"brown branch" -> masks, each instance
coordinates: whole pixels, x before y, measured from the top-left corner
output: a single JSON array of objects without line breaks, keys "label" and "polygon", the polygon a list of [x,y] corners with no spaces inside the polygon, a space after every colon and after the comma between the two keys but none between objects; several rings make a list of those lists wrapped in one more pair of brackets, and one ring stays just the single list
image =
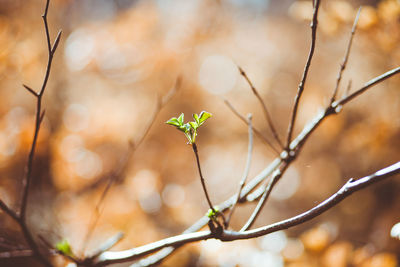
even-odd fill
[{"label": "brown branch", "polygon": [[28,86],[24,84],[23,85],[23,86],[26,90],[27,88],[27,91],[34,95],[36,97],[38,97],[38,94],[33,89]]},{"label": "brown branch", "polygon": [[264,192],[261,197],[256,207],[248,220],[245,224],[241,229],[240,232],[243,232],[249,229],[254,223],[260,213],[266,202],[272,190],[275,185],[280,179],[285,171],[288,167],[290,162],[289,161],[285,161],[272,175],[272,176],[264,190]]},{"label": "brown branch", "polygon": [[248,120],[247,118],[248,128],[248,147],[247,158],[245,167],[239,186],[239,190],[237,194],[237,197],[234,204],[232,206],[229,214],[226,219],[225,224],[225,228],[228,228],[230,220],[234,211],[236,206],[238,203],[240,199],[241,193],[246,182],[250,169],[251,161],[252,161],[253,141],[252,117],[252,116],[253,115],[249,114],[248,115]]},{"label": "brown branch", "polygon": [[123,239],[124,235],[122,232],[118,232],[118,233],[110,238],[95,252],[93,254],[90,258],[94,258],[98,256],[102,253],[107,251],[113,247],[117,244]]},{"label": "brown branch", "polygon": [[314,0],[314,4],[313,15],[311,25],[311,43],[309,53],[303,73],[302,78],[299,84],[297,93],[295,97],[295,101],[288,129],[287,137],[286,148],[288,148],[292,139],[293,129],[294,131],[295,122],[299,104],[300,99],[304,90],[304,88],[309,70],[314,52],[315,48],[316,38],[317,25],[318,21],[317,20],[318,12],[320,4],[320,0]]},{"label": "brown branch", "polygon": [[344,96],[345,97],[347,97],[349,94],[351,90],[352,84],[352,80],[350,79],[346,88],[346,90]]},{"label": "brown branch", "polygon": [[247,239],[261,236],[281,230],[290,228],[308,221],[314,218],[340,203],[341,201],[355,192],[373,184],[400,173],[400,161],[394,164],[378,171],[372,174],[356,180],[352,178],[347,181],[345,185],[323,202],[311,209],[305,212],[293,217],[274,224],[243,232],[231,232],[225,231],[222,235],[222,241],[231,241],[241,239]]},{"label": "brown branch", "polygon": [[207,202],[209,206],[209,207],[213,212],[215,214],[217,213],[211,201],[205,184],[205,180],[202,174],[200,163],[197,146],[196,143],[192,143],[191,146],[196,158],[196,161],[200,178],[201,183],[204,193],[206,197]]},{"label": "brown branch", "polygon": [[[260,188],[263,190],[257,190],[251,193],[264,179],[269,176],[285,161],[294,160],[301,148],[312,134],[325,119],[331,115],[337,114],[342,110],[339,108],[339,102],[334,102],[324,110],[318,114],[304,127],[302,131],[290,144],[289,148],[292,153],[282,151],[281,156],[272,161],[271,164],[249,182],[244,188],[241,195],[241,200],[247,202],[254,201],[264,194],[265,188]],[[343,98],[343,105],[364,92],[369,88],[400,72],[400,66],[387,72],[377,77],[372,79],[361,88],[355,92],[351,99],[347,97]],[[140,261],[144,264],[136,266],[149,266],[161,261],[166,257],[174,252],[175,248],[173,247],[168,247]],[[207,224],[208,219],[205,215],[183,233],[190,233],[199,230]],[[220,211],[224,211],[230,208],[236,200],[236,196],[233,196],[218,206]]]},{"label": "brown branch", "polygon": [[26,174],[23,180],[22,197],[19,215],[6,206],[3,201],[0,201],[0,208],[4,211],[19,224],[24,237],[26,241],[32,250],[31,254],[37,258],[44,266],[52,266],[48,260],[41,252],[27,224],[26,215],[30,186],[32,182],[32,172],[35,153],[40,127],[45,113],[41,111],[42,105],[42,99],[50,74],[53,57],[61,37],[61,30],[58,34],[52,47],[50,43],[50,37],[47,19],[48,8],[50,0],[47,0],[44,13],[42,16],[44,23],[44,28],[45,28],[48,51],[48,59],[46,71],[40,91],[37,93],[31,88],[26,85],[22,85],[27,91],[36,97],[36,107],[35,126],[33,138],[28,158],[26,170]]},{"label": "brown branch", "polygon": [[318,205],[298,215],[282,221],[252,230],[240,232],[224,230],[218,235],[209,231],[196,232],[167,238],[153,243],[127,250],[116,252],[103,252],[98,258],[94,266],[99,266],[130,261],[154,252],[166,247],[177,246],[202,240],[206,240],[212,238],[218,239],[222,241],[231,241],[254,238],[262,236],[281,230],[290,228],[308,221],[314,218],[335,206],[353,193],[373,184],[400,173],[400,161],[394,164],[357,180],[351,179],[341,188],[334,194]]},{"label": "brown branch", "polygon": [[[271,141],[270,141],[264,136],[262,134],[258,129],[253,126],[254,127],[252,127],[255,134],[277,154],[275,155],[279,155],[279,151],[273,146]],[[248,126],[248,122],[245,118],[245,117],[240,114],[233,106],[228,100],[224,99],[224,102],[227,106],[233,113],[235,115],[241,120],[247,124]]]},{"label": "brown branch", "polygon": [[0,199],[0,209],[4,211],[7,214],[13,219],[18,222],[19,218],[17,214],[10,208]]},{"label": "brown branch", "polygon": [[338,101],[333,103],[333,105],[340,106],[341,106],[347,103],[352,100],[356,97],[363,93],[371,87],[399,73],[400,71],[400,67],[397,67],[377,77],[372,79],[366,83],[363,87],[349,95],[345,97],[344,97]]},{"label": "brown branch", "polygon": [[330,103],[333,103],[336,99],[336,98],[343,73],[346,67],[348,60],[352,44],[353,39],[356,29],[361,11],[361,6],[358,10],[356,17],[354,21],[348,44],[346,50],[345,55],[341,64],[340,65],[340,69],[338,73],[337,79],[334,91],[330,101]]},{"label": "brown branch", "polygon": [[181,83],[181,77],[178,77],[173,88],[163,97],[157,97],[157,104],[152,116],[148,124],[141,135],[136,143],[130,142],[130,149],[125,153],[120,161],[119,167],[116,168],[111,175],[102,176],[99,180],[79,191],[82,193],[89,189],[97,188],[102,182],[108,180],[107,184],[102,193],[96,206],[91,218],[90,226],[84,238],[82,245],[81,251],[84,251],[96,227],[101,215],[104,208],[103,204],[110,189],[114,183],[116,183],[121,174],[124,173],[133,155],[136,150],[144,140],[148,134],[157,116],[161,110],[170,100],[176,93],[180,89]]},{"label": "brown branch", "polygon": [[80,195],[96,189],[100,186],[107,182],[108,183],[110,179],[113,180],[118,180],[121,174],[125,172],[129,162],[137,148],[142,144],[145,138],[148,134],[157,117],[160,112],[168,103],[171,99],[181,87],[181,82],[182,78],[179,76],[176,81],[174,86],[166,95],[157,97],[157,102],[156,107],[147,125],[142,132],[142,133],[137,139],[137,141],[130,141],[128,151],[123,154],[116,168],[110,172],[98,178],[93,182],[85,186],[77,191],[77,194]]},{"label": "brown branch", "polygon": [[[28,194],[29,196],[29,190],[32,178],[32,173],[33,161],[35,153],[36,145],[40,128],[42,115],[41,107],[42,105],[42,100],[50,74],[53,57],[58,44],[61,37],[61,31],[59,31],[54,44],[52,48],[50,41],[50,35],[47,20],[47,16],[49,4],[50,0],[47,0],[45,10],[42,16],[44,23],[48,48],[48,59],[45,76],[39,93],[37,93],[36,114],[36,118],[34,134],[30,152],[28,157],[27,170],[23,184],[23,191],[22,202],[20,210],[20,215],[22,220],[25,220],[27,204]],[[30,91],[35,92],[33,89],[29,90],[27,86],[23,86]]]},{"label": "brown branch", "polygon": [[264,115],[267,121],[269,127],[275,139],[279,145],[281,150],[282,149],[284,148],[283,144],[280,139],[275,128],[271,117],[265,103],[258,92],[253,84],[243,69],[239,66],[238,67],[240,73],[245,79],[249,85],[254,95],[255,95],[262,107]]}]

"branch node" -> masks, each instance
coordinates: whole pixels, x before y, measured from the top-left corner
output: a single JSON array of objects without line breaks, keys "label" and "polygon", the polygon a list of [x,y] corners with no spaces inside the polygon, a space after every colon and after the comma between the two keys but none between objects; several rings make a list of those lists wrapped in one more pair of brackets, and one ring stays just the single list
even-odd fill
[{"label": "branch node", "polygon": [[51,49],[51,54],[55,54],[54,53],[57,48],[62,34],[62,30],[59,30],[59,31],[55,40]]},{"label": "branch node", "polygon": [[40,96],[38,94],[38,93],[28,86],[24,84],[23,85],[23,86],[28,92],[32,94],[36,97]]}]

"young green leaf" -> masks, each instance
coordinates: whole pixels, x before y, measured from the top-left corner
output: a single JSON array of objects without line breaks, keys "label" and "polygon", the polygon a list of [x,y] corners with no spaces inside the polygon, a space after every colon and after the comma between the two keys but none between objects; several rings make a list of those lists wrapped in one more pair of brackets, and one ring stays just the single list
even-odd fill
[{"label": "young green leaf", "polygon": [[200,124],[199,115],[195,113],[194,112],[193,117],[195,121],[198,125]]},{"label": "young green leaf", "polygon": [[199,125],[202,125],[208,118],[212,117],[212,114],[205,111],[203,111],[200,113],[199,120]]},{"label": "young green leaf", "polygon": [[71,247],[69,243],[69,242],[65,239],[56,244],[56,249],[61,252],[65,255],[70,256],[72,256],[72,251]]},{"label": "young green leaf", "polygon": [[190,131],[191,125],[190,127],[189,123],[185,123],[187,124],[184,124],[178,127],[178,130],[183,131],[181,132],[188,133]]},{"label": "young green leaf", "polygon": [[180,124],[177,118],[175,117],[174,117],[170,119],[165,123],[171,125],[178,127],[180,126]]},{"label": "young green leaf", "polygon": [[195,130],[197,130],[197,129],[199,126],[197,122],[195,122],[191,121],[190,123],[189,121],[190,126]]},{"label": "young green leaf", "polygon": [[167,121],[166,123],[175,126],[179,130],[183,132],[189,141],[189,145],[195,143],[195,141],[197,134],[197,130],[206,120],[212,116],[213,115],[205,111],[202,111],[199,115],[195,113],[193,115],[194,121],[191,121],[187,123],[184,123],[184,113],[181,113],[179,117],[178,118],[174,117]]},{"label": "young green leaf", "polygon": [[184,113],[181,113],[179,117],[178,116],[178,120],[181,126],[182,124],[183,126],[184,120]]}]

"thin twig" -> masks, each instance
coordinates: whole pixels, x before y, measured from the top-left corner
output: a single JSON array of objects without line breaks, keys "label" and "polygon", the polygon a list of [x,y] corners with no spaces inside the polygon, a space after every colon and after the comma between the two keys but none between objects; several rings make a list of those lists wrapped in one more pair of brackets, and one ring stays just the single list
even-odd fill
[{"label": "thin twig", "polygon": [[[253,126],[253,130],[256,135],[263,141],[274,151],[276,155],[278,155],[280,154],[278,150],[273,146],[272,142],[268,140],[265,136],[263,136],[259,130]],[[248,123],[244,116],[241,115],[233,106],[228,100],[224,99],[224,102],[227,106],[237,117],[248,125]]]},{"label": "thin twig", "polygon": [[149,119],[149,123],[143,132],[143,133],[137,142],[135,142],[135,147],[139,147],[140,145],[148,134],[151,128],[155,121],[157,116],[165,105],[166,105],[177,92],[180,88],[182,83],[182,77],[180,76],[176,79],[174,87],[171,89],[163,96],[159,97],[157,97],[157,103],[156,108],[150,120]]},{"label": "thin twig", "polygon": [[280,139],[275,128],[271,117],[265,103],[258,92],[253,84],[243,69],[239,66],[238,67],[240,73],[245,79],[249,85],[254,95],[255,95],[262,107],[264,115],[267,121],[269,127],[275,139],[279,145],[281,150],[282,149],[284,148],[283,144]]},{"label": "thin twig", "polygon": [[196,159],[197,166],[198,168],[200,179],[204,193],[205,193],[206,199],[210,209],[212,210],[215,215],[217,213],[213,206],[209,196],[208,193],[205,183],[205,180],[202,174],[200,163],[197,146],[196,143],[192,143],[192,149],[195,155]]},{"label": "thin twig", "polygon": [[148,124],[136,143],[130,142],[130,147],[128,150],[128,152],[123,155],[119,165],[113,172],[113,174],[102,177],[97,181],[88,187],[87,187],[79,192],[85,192],[87,188],[92,188],[91,186],[95,185],[95,187],[100,184],[99,181],[108,180],[107,184],[103,191],[92,215],[90,225],[86,234],[83,241],[81,251],[85,251],[86,248],[96,227],[103,210],[105,209],[103,204],[109,191],[113,184],[117,182],[118,179],[128,166],[128,164],[134,153],[143,141],[148,134],[157,116],[165,105],[167,104],[180,88],[181,84],[181,77],[178,77],[173,88],[163,97],[157,97],[157,102],[156,107],[154,111]]},{"label": "thin twig", "polygon": [[350,37],[346,50],[345,55],[341,64],[340,63],[340,68],[337,77],[337,79],[334,91],[330,101],[330,103],[333,103],[336,99],[336,98],[343,73],[346,67],[348,60],[352,44],[353,38],[355,33],[359,18],[361,10],[361,7],[360,7],[355,18],[350,36]]},{"label": "thin twig", "polygon": [[111,176],[106,186],[101,195],[92,215],[91,221],[88,228],[87,232],[83,240],[82,245],[80,251],[84,252],[86,249],[87,245],[89,242],[94,231],[95,230],[100,217],[104,209],[105,205],[103,205],[108,192],[115,181],[114,176]]},{"label": "thin twig", "polygon": [[349,94],[351,90],[352,84],[352,80],[350,79],[346,88],[346,90],[344,94],[344,97],[347,97]]},{"label": "thin twig", "polygon": [[289,165],[289,161],[285,161],[272,175],[272,176],[264,190],[264,192],[261,197],[256,207],[250,217],[245,224],[241,229],[240,232],[243,232],[249,229],[254,223],[260,213],[266,202],[275,185],[280,179],[285,171]]},{"label": "thin twig", "polygon": [[120,242],[123,239],[124,235],[122,232],[118,232],[118,233],[110,238],[103,244],[101,246],[97,251],[93,253],[93,255],[89,258],[94,258],[98,256],[102,253],[109,250],[110,249]]},{"label": "thin twig", "polygon": [[320,4],[320,0],[314,0],[313,18],[311,24],[311,43],[309,53],[303,73],[302,78],[299,84],[297,93],[295,97],[295,100],[291,117],[288,129],[286,147],[288,147],[291,141],[297,113],[300,99],[304,90],[304,88],[309,70],[314,52],[315,48],[316,38],[317,25],[318,21],[317,20],[318,12]]},{"label": "thin twig", "polygon": [[107,251],[101,254],[97,259],[95,266],[99,266],[130,261],[157,251],[166,247],[177,246],[202,240],[206,240],[212,238],[218,239],[222,241],[232,241],[244,239],[249,239],[258,237],[281,230],[290,228],[308,221],[314,218],[335,206],[353,193],[373,184],[400,173],[400,161],[394,164],[357,180],[351,179],[334,194],[318,205],[298,215],[282,221],[252,230],[240,232],[224,230],[218,235],[208,231],[185,234],[167,238],[153,243],[127,250],[116,252]]},{"label": "thin twig", "polygon": [[29,92],[36,97],[38,97],[38,95],[33,89],[28,86],[24,84],[23,83],[23,87],[29,91],[27,92]]},{"label": "thin twig", "polygon": [[[287,155],[290,153],[283,151],[281,156],[278,157],[273,161],[262,171],[247,184],[244,188],[241,195],[241,199],[248,203],[257,199],[266,191],[264,189],[255,191],[254,193],[250,194],[257,186],[274,172],[284,161],[283,159],[287,160]],[[290,151],[297,151],[294,153],[299,153],[300,149],[306,142],[311,135],[325,119],[331,115],[338,114],[341,109],[337,109],[339,106],[338,102],[334,102],[332,105],[316,115],[304,128],[300,134],[292,141],[289,147]],[[372,79],[361,88],[349,99],[346,97],[343,98],[343,105],[362,94],[367,89],[383,81],[400,72],[400,66],[387,72],[377,77]],[[143,264],[138,266],[147,267],[162,261],[166,257],[174,252],[176,248],[174,247],[168,247],[142,260]],[[199,230],[207,224],[209,219],[208,217],[204,216],[182,233],[186,234],[194,232]],[[222,212],[230,208],[236,200],[236,196],[232,196],[224,202],[219,204],[218,205],[220,212]]]},{"label": "thin twig", "polygon": [[[29,195],[29,190],[32,178],[32,172],[33,162],[36,146],[38,136],[40,128],[41,122],[42,113],[41,108],[42,100],[50,74],[53,57],[58,43],[61,36],[61,30],[58,34],[55,42],[53,47],[51,46],[50,39],[50,35],[47,20],[47,14],[50,0],[47,0],[44,14],[42,16],[44,23],[45,29],[48,48],[48,61],[44,78],[40,91],[37,95],[36,116],[35,128],[34,135],[28,159],[27,168],[27,172],[24,181],[23,191],[22,202],[20,210],[20,215],[23,220],[25,220],[26,211],[28,195]],[[30,91],[28,86],[24,85],[24,87]],[[31,93],[36,92],[31,89]]]},{"label": "thin twig", "polygon": [[50,74],[53,57],[61,37],[61,30],[58,34],[52,47],[50,41],[50,36],[47,19],[47,15],[50,1],[47,0],[44,13],[42,16],[43,19],[46,36],[48,51],[48,59],[46,71],[40,91],[37,93],[32,89],[24,84],[24,86],[28,91],[36,96],[36,114],[34,135],[29,154],[27,163],[26,174],[23,181],[22,198],[18,222],[26,240],[38,260],[46,266],[51,266],[51,263],[42,255],[38,246],[35,241],[33,236],[27,225],[26,218],[26,214],[29,192],[30,186],[32,182],[32,175],[33,163],[37,141],[41,124],[44,114],[41,110],[42,104],[42,100]]},{"label": "thin twig", "polygon": [[397,67],[377,77],[372,79],[363,86],[363,87],[349,95],[345,97],[344,97],[338,101],[333,103],[334,104],[336,103],[337,106],[341,106],[347,103],[364,92],[371,87],[387,79],[400,72],[400,67]]},{"label": "thin twig", "polygon": [[262,236],[270,233],[289,228],[301,224],[314,218],[333,207],[349,196],[353,193],[373,184],[380,182],[389,177],[394,176],[400,173],[400,162],[393,164],[372,174],[356,180],[352,178],[347,181],[345,185],[341,187],[338,191],[320,204],[309,210],[291,218],[266,226],[243,232],[234,232],[226,233],[229,231],[224,231],[221,239],[224,241],[231,241],[241,239],[247,239]]},{"label": "thin twig", "polygon": [[17,214],[11,209],[1,200],[0,201],[0,209],[2,210],[6,213],[13,219],[18,222],[19,220],[19,218]]},{"label": "thin twig", "polygon": [[252,117],[250,113],[247,120],[248,126],[248,147],[247,158],[245,168],[239,185],[239,189],[235,203],[232,206],[229,214],[227,217],[225,224],[225,228],[228,228],[230,220],[237,204],[240,200],[241,192],[246,182],[250,169],[251,161],[252,161],[253,141]]},{"label": "thin twig", "polygon": [[156,101],[157,103],[151,118],[139,137],[137,137],[137,141],[129,141],[129,150],[123,154],[119,162],[117,167],[112,171],[100,177],[93,182],[82,188],[75,193],[79,195],[95,190],[106,182],[108,183],[110,179],[114,180],[119,178],[122,173],[124,173],[134,153],[137,149],[143,142],[145,138],[148,134],[158,115],[162,109],[168,104],[171,99],[177,92],[181,86],[181,82],[182,78],[179,76],[176,80],[174,87],[167,92],[164,96],[158,96]]}]

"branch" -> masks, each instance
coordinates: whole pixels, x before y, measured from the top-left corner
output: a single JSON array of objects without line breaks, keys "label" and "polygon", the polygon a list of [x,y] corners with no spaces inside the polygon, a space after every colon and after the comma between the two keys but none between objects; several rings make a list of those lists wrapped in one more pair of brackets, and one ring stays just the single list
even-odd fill
[{"label": "branch", "polygon": [[225,228],[228,228],[230,220],[234,211],[236,206],[240,200],[241,192],[242,191],[249,173],[252,159],[253,143],[253,138],[252,119],[252,115],[250,114],[249,113],[247,122],[248,124],[248,139],[249,139],[248,143],[248,147],[247,158],[244,172],[241,179],[239,186],[239,190],[235,202],[232,206],[229,214],[225,222]]},{"label": "branch", "polygon": [[99,255],[97,262],[93,265],[98,266],[103,266],[118,263],[130,261],[159,250],[166,247],[173,246],[179,246],[185,244],[208,239],[213,238],[213,234],[209,231],[198,232],[192,233],[171,237],[152,243],[131,249],[118,252],[107,251]]},{"label": "branch", "polygon": [[98,178],[93,182],[86,186],[78,190],[77,193],[79,195],[83,194],[89,191],[93,191],[106,182],[109,182],[109,180],[117,180],[123,172],[124,173],[127,167],[130,160],[137,148],[141,145],[148,134],[157,117],[160,112],[181,87],[181,77],[178,77],[173,88],[169,90],[169,91],[166,95],[157,97],[157,103],[153,113],[147,125],[140,135],[137,139],[137,141],[130,141],[130,146],[127,152],[122,155],[117,167],[114,168],[111,172],[104,175]]},{"label": "branch", "polygon": [[373,86],[399,73],[400,71],[400,67],[397,67],[377,77],[372,79],[366,83],[363,87],[349,95],[343,98],[337,102],[334,102],[333,105],[335,105],[336,103],[337,108],[349,102],[355,98],[356,97],[363,93],[368,89]]},{"label": "branch", "polygon": [[351,194],[368,186],[400,173],[400,162],[397,163],[357,180],[351,179],[333,195],[318,205],[307,211],[298,215],[282,221],[252,230],[241,232],[223,230],[220,235],[216,235],[209,231],[205,231],[180,235],[168,238],[149,244],[139,247],[123,251],[115,252],[105,252],[100,255],[95,265],[101,266],[129,261],[154,252],[166,247],[177,246],[202,240],[206,240],[212,238],[218,239],[222,241],[233,241],[243,239],[247,239],[259,237],[277,231],[290,228],[308,221],[328,210],[336,205]]},{"label": "branch", "polygon": [[356,17],[354,21],[347,48],[346,49],[345,55],[341,64],[340,65],[340,69],[338,73],[337,79],[334,91],[330,101],[330,103],[333,103],[335,101],[338,91],[340,83],[342,77],[342,73],[343,73],[346,67],[348,60],[352,44],[352,41],[354,36],[361,11],[361,6],[358,10]]},{"label": "branch", "polygon": [[192,143],[191,145],[196,158],[196,161],[199,173],[200,179],[204,193],[205,193],[206,199],[209,206],[213,213],[215,214],[217,213],[213,206],[207,191],[205,183],[205,180],[202,174],[200,163],[197,146],[196,143]]},{"label": "branch", "polygon": [[320,4],[320,0],[314,0],[313,18],[310,26],[312,31],[311,34],[312,39],[311,40],[310,50],[303,73],[301,81],[299,84],[292,113],[291,118],[288,129],[286,147],[288,147],[291,141],[297,113],[298,109],[299,102],[303,92],[308,73],[311,63],[315,48],[316,36],[317,24],[317,20],[318,12]]},{"label": "branch", "polygon": [[[279,151],[273,146],[271,141],[270,141],[265,137],[264,137],[258,129],[253,126],[254,127],[252,127],[255,134],[277,154],[275,155],[279,155]],[[228,100],[224,99],[224,102],[228,107],[237,117],[248,125],[248,121],[238,112]]]},{"label": "branch", "polygon": [[349,179],[343,187],[330,197],[313,208],[305,212],[293,217],[274,224],[243,232],[238,232],[224,231],[221,240],[224,241],[229,241],[259,237],[277,231],[290,228],[308,221],[314,218],[333,207],[349,196],[353,193],[373,184],[400,173],[400,161],[394,164],[378,171],[370,175],[364,177],[357,180]]},{"label": "branch", "polygon": [[19,224],[24,237],[26,241],[32,250],[31,252],[44,266],[52,266],[45,256],[43,256],[26,222],[26,213],[30,186],[32,182],[32,176],[33,162],[40,128],[44,115],[44,111],[41,110],[42,100],[46,87],[49,78],[53,56],[58,45],[61,35],[61,30],[58,34],[53,45],[51,47],[49,30],[47,20],[47,16],[50,0],[47,0],[44,13],[42,16],[44,23],[44,28],[45,28],[48,51],[48,61],[46,71],[40,91],[37,93],[33,89],[26,85],[23,85],[25,89],[36,97],[36,114],[34,134],[28,158],[26,170],[26,174],[23,180],[23,184],[21,205],[19,214],[16,213],[9,208],[7,206],[3,201],[0,201],[0,208],[4,211]]},{"label": "branch", "polygon": [[255,209],[246,223],[241,229],[240,232],[243,232],[249,229],[254,223],[260,213],[266,202],[274,186],[280,179],[285,171],[288,167],[289,166],[289,162],[284,162],[280,167],[280,168],[275,171],[272,176],[264,190],[264,192],[259,201]]},{"label": "branch", "polygon": [[[240,197],[240,201],[251,202],[259,198],[265,191],[265,189],[257,190],[251,193],[257,186],[269,176],[285,161],[294,160],[301,148],[312,134],[325,119],[331,115],[337,114],[342,110],[341,108],[340,102],[335,102],[320,112],[305,126],[300,134],[293,140],[289,146],[289,153],[284,151],[262,171],[245,186]],[[377,77],[372,79],[361,88],[351,95],[342,99],[343,105],[358,96],[359,96],[369,88],[383,81],[400,72],[400,66],[387,72]],[[161,261],[170,254],[174,252],[175,248],[173,247],[169,247],[143,260],[144,264],[138,266],[149,266]],[[183,233],[188,233],[197,231],[208,223],[208,219],[205,215]],[[236,199],[234,195],[230,198],[218,206],[221,212],[226,210],[232,206]],[[272,187],[276,183],[272,183]]]},{"label": "branch", "polygon": [[120,232],[115,235],[107,240],[97,251],[93,253],[93,255],[88,259],[93,259],[97,257],[102,253],[107,251],[113,247],[119,242],[123,239],[124,235],[122,232]]},{"label": "branch", "polygon": [[281,149],[285,148],[284,147],[279,137],[272,121],[272,119],[265,104],[265,103],[261,97],[251,81],[248,77],[244,70],[239,66],[238,67],[240,73],[245,79],[249,85],[253,93],[256,97],[261,105],[266,119],[269,127],[275,139],[278,143]]},{"label": "branch", "polygon": [[[42,100],[50,74],[53,57],[58,44],[61,37],[61,31],[59,31],[54,44],[52,48],[50,41],[50,35],[47,20],[47,16],[49,4],[50,0],[47,0],[45,10],[42,16],[44,23],[48,48],[48,61],[44,78],[41,88],[40,92],[37,93],[36,118],[34,134],[32,143],[30,151],[28,158],[27,169],[26,175],[23,184],[23,189],[22,202],[20,210],[20,215],[22,220],[25,221],[26,212],[28,195],[29,195],[29,190],[32,178],[33,161],[35,153],[36,145],[40,128],[41,123],[42,113],[41,108]],[[23,86],[33,94],[36,92],[25,85]]]},{"label": "branch", "polygon": [[[104,181],[108,180],[107,184],[102,193],[96,206],[91,218],[90,226],[84,238],[82,245],[81,251],[84,251],[96,227],[102,212],[104,208],[103,204],[110,189],[117,181],[123,172],[124,173],[133,155],[136,150],[144,140],[148,134],[157,116],[161,110],[169,101],[175,94],[179,89],[181,85],[181,77],[178,77],[173,88],[163,97],[157,97],[157,103],[156,107],[148,124],[141,135],[136,143],[130,142],[130,149],[123,155],[119,165],[111,174],[102,177],[98,180],[78,192],[82,193],[89,189],[94,189]],[[100,250],[103,248],[99,248]]]},{"label": "branch", "polygon": [[19,218],[17,214],[11,209],[0,199],[0,209],[4,211],[7,214],[13,219],[18,222]]}]

